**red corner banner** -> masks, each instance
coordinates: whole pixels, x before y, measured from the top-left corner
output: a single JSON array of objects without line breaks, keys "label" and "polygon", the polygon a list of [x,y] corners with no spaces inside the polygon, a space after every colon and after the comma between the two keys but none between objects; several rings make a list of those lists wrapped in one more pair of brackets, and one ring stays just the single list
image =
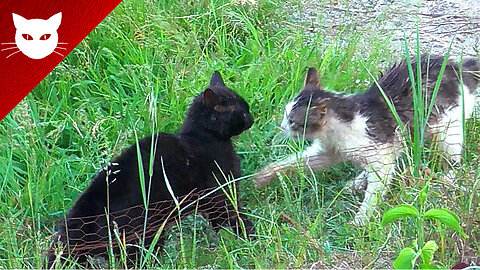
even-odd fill
[{"label": "red corner banner", "polygon": [[0,0],[0,121],[44,78],[122,1],[120,0]]}]

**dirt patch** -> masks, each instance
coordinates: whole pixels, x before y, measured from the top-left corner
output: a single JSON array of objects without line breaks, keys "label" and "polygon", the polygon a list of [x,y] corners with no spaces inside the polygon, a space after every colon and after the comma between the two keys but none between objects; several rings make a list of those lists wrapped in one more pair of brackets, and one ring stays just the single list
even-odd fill
[{"label": "dirt patch", "polygon": [[391,36],[393,49],[396,54],[401,55],[404,49],[404,30],[410,48],[414,48],[417,25],[418,24],[421,46],[424,53],[429,51],[433,54],[444,54],[453,38],[452,50],[451,54],[457,56],[462,53],[469,56],[478,56],[480,47],[480,0],[435,0],[431,1],[413,0],[360,0],[352,1],[330,0],[326,1],[318,0],[303,0],[300,4],[287,7],[291,14],[292,22],[308,29],[310,33],[320,32],[325,36],[334,37],[341,33],[339,29],[350,29],[368,34],[374,31],[386,37]]},{"label": "dirt patch", "polygon": [[391,263],[393,256],[393,254],[386,252],[380,252],[374,260],[368,264],[364,262],[363,258],[359,254],[355,252],[351,252],[347,253],[343,252],[336,252],[331,254],[331,258],[329,263],[324,260],[316,262],[309,267],[309,269],[344,269],[348,270],[353,269],[391,269]]}]

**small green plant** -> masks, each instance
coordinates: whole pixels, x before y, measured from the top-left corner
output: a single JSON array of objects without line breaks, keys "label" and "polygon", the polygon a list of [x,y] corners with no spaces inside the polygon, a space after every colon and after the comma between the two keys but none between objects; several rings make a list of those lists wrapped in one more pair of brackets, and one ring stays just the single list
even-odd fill
[{"label": "small green plant", "polygon": [[[418,28],[417,26],[415,53],[414,59],[410,56],[406,37],[404,37],[405,58],[405,62],[408,69],[412,92],[413,110],[412,132],[408,132],[405,125],[401,120],[395,108],[393,103],[385,94],[376,80],[374,80],[396,121],[405,139],[405,143],[407,160],[413,176],[420,177],[420,167],[424,161],[425,145],[424,139],[425,131],[428,125],[428,120],[435,105],[435,100],[440,87],[443,75],[450,54],[451,42],[446,53],[429,101],[428,96],[427,82],[428,80],[428,66],[426,71],[421,71],[421,65],[422,57],[420,51],[420,41]],[[424,227],[425,221],[429,219],[438,221],[453,229],[464,238],[468,238],[460,226],[458,217],[452,212],[446,209],[432,209],[426,210],[426,202],[430,185],[429,181],[420,192],[416,201],[418,208],[411,205],[405,204],[400,205],[389,210],[384,214],[381,223],[382,227],[399,219],[407,217],[411,217],[415,218],[416,239],[411,247],[406,247],[400,251],[398,256],[393,263],[394,269],[411,269],[415,268],[424,269],[437,269],[438,267],[432,263],[433,255],[438,249],[438,244],[433,240],[424,242]],[[427,78],[422,78],[422,72],[427,72]],[[421,263],[417,265],[417,261],[420,257]],[[426,61],[431,61],[428,55]],[[412,59],[416,60],[412,64]]]},{"label": "small green plant", "polygon": [[[424,245],[424,227],[425,221],[429,219],[438,221],[453,229],[460,235],[465,238],[469,238],[462,230],[459,219],[456,214],[446,209],[439,209],[435,208],[427,210],[425,206],[427,200],[430,183],[428,182],[421,190],[416,201],[418,205],[418,208],[407,204],[400,205],[389,210],[382,216],[381,226],[385,226],[390,223],[402,218],[411,217],[415,218],[416,224],[416,234],[417,238],[412,245],[414,247],[406,247],[402,249],[393,263],[393,269],[411,269],[415,268],[424,269],[438,269],[438,266],[434,265],[432,262],[433,257],[438,248],[437,243],[433,240],[429,240]],[[420,257],[421,263],[416,265],[417,261]]]}]

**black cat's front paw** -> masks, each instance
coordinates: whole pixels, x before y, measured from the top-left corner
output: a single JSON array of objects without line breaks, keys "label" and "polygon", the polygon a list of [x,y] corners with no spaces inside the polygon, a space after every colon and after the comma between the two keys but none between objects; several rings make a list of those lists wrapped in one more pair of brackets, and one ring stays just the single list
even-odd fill
[{"label": "black cat's front paw", "polygon": [[250,239],[252,239],[254,238],[255,228],[251,221],[245,218],[243,220],[242,219],[244,227],[246,236]]},{"label": "black cat's front paw", "polygon": [[229,222],[230,227],[233,233],[235,233],[238,237],[247,239],[254,239],[255,228],[251,221],[243,215],[241,214],[239,218],[232,218]]}]

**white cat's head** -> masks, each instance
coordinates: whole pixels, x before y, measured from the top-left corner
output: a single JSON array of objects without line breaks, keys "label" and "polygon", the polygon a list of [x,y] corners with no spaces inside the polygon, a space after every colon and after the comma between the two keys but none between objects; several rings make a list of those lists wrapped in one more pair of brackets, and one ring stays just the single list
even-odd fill
[{"label": "white cat's head", "polygon": [[334,95],[330,92],[325,91],[321,88],[318,74],[316,68],[309,68],[307,72],[303,89],[292,102],[286,105],[282,127],[288,135],[298,138],[312,139],[317,139],[319,135],[322,131],[333,115],[331,112],[331,105]]},{"label": "white cat's head", "polygon": [[35,59],[41,59],[51,54],[57,46],[58,42],[58,35],[57,30],[61,24],[62,13],[60,12],[51,17],[47,20],[39,19],[32,19],[28,20],[19,15],[12,13],[13,17],[13,21],[16,29],[15,42],[19,50],[28,57]]}]

